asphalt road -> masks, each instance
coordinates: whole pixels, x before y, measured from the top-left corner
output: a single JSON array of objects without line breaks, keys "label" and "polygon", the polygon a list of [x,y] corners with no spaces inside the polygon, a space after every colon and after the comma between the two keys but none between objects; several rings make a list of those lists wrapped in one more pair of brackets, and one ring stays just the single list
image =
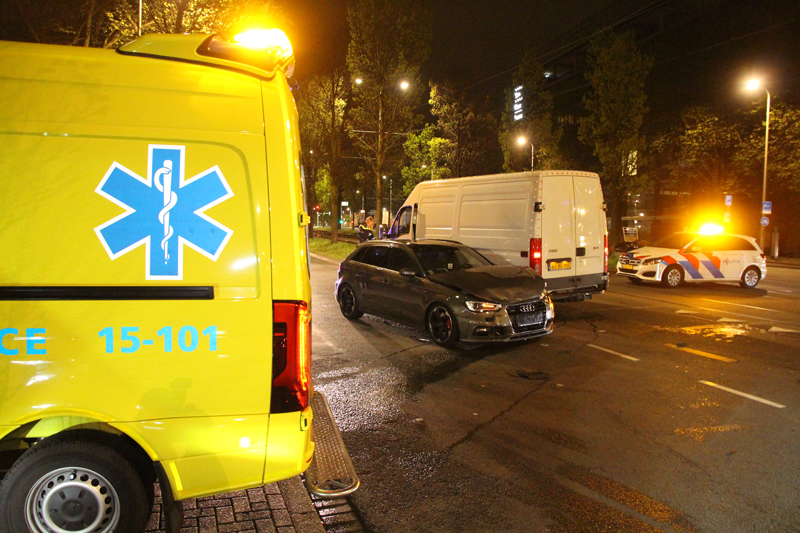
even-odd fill
[{"label": "asphalt road", "polygon": [[329,528],[333,531],[417,532],[791,532],[800,528],[800,270],[772,268],[757,289],[748,291],[731,284],[686,285],[674,291],[651,285],[636,285],[612,276],[611,290],[589,302],[557,304],[556,332],[540,341],[497,346],[464,346],[448,351],[429,342],[423,332],[369,316],[350,322],[341,315],[332,294],[337,266],[312,259],[313,314],[313,368],[316,388],[327,395],[363,484],[348,501],[359,522]]}]

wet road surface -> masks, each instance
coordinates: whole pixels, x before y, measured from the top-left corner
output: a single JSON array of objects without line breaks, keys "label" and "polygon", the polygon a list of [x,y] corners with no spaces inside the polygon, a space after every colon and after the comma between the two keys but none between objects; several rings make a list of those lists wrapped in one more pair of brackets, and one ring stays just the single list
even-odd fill
[{"label": "wet road surface", "polygon": [[332,295],[337,266],[312,259],[313,315],[313,369],[316,387],[327,395],[363,484],[349,500],[351,521],[327,520],[329,531],[430,532],[627,532],[783,532],[800,530],[800,462],[798,458],[800,394],[800,270],[773,269],[756,290],[742,290],[736,284],[686,285],[674,291],[613,278],[611,291],[588,302],[557,304],[556,332],[538,341],[496,346],[462,346],[449,351],[429,342],[423,332],[367,315],[353,322],[343,318]]}]

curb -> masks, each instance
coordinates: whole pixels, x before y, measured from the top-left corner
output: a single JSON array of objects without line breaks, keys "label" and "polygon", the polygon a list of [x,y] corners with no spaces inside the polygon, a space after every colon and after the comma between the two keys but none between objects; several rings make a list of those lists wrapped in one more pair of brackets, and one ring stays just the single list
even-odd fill
[{"label": "curb", "polygon": [[292,521],[296,533],[325,533],[325,529],[323,525],[317,510],[313,504],[311,498],[299,476],[294,477],[277,483]]},{"label": "curb", "polygon": [[309,256],[314,259],[332,264],[338,265],[342,262],[341,261],[325,256],[318,254],[310,252],[309,251]]}]

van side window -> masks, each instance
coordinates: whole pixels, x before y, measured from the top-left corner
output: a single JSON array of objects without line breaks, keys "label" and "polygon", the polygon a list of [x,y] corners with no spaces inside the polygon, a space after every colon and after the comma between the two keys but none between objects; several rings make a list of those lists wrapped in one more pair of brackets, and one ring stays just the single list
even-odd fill
[{"label": "van side window", "polygon": [[367,248],[367,252],[363,257],[362,262],[369,265],[384,268],[388,268],[389,260],[389,248],[386,246],[372,246]]},{"label": "van side window", "polygon": [[390,230],[389,236],[395,239],[403,235],[411,233],[412,207],[408,206],[401,210],[398,216],[396,217]]}]

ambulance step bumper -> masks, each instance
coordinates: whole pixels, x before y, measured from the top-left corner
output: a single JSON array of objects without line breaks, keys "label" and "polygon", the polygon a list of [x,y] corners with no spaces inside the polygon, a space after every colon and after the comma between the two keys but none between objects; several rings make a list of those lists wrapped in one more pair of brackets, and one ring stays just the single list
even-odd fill
[{"label": "ambulance step bumper", "polygon": [[315,443],[315,450],[313,459],[305,474],[305,483],[309,492],[321,498],[338,498],[346,496],[354,492],[359,487],[360,482],[328,403],[324,395],[316,391],[310,403],[313,410],[312,437]]}]

